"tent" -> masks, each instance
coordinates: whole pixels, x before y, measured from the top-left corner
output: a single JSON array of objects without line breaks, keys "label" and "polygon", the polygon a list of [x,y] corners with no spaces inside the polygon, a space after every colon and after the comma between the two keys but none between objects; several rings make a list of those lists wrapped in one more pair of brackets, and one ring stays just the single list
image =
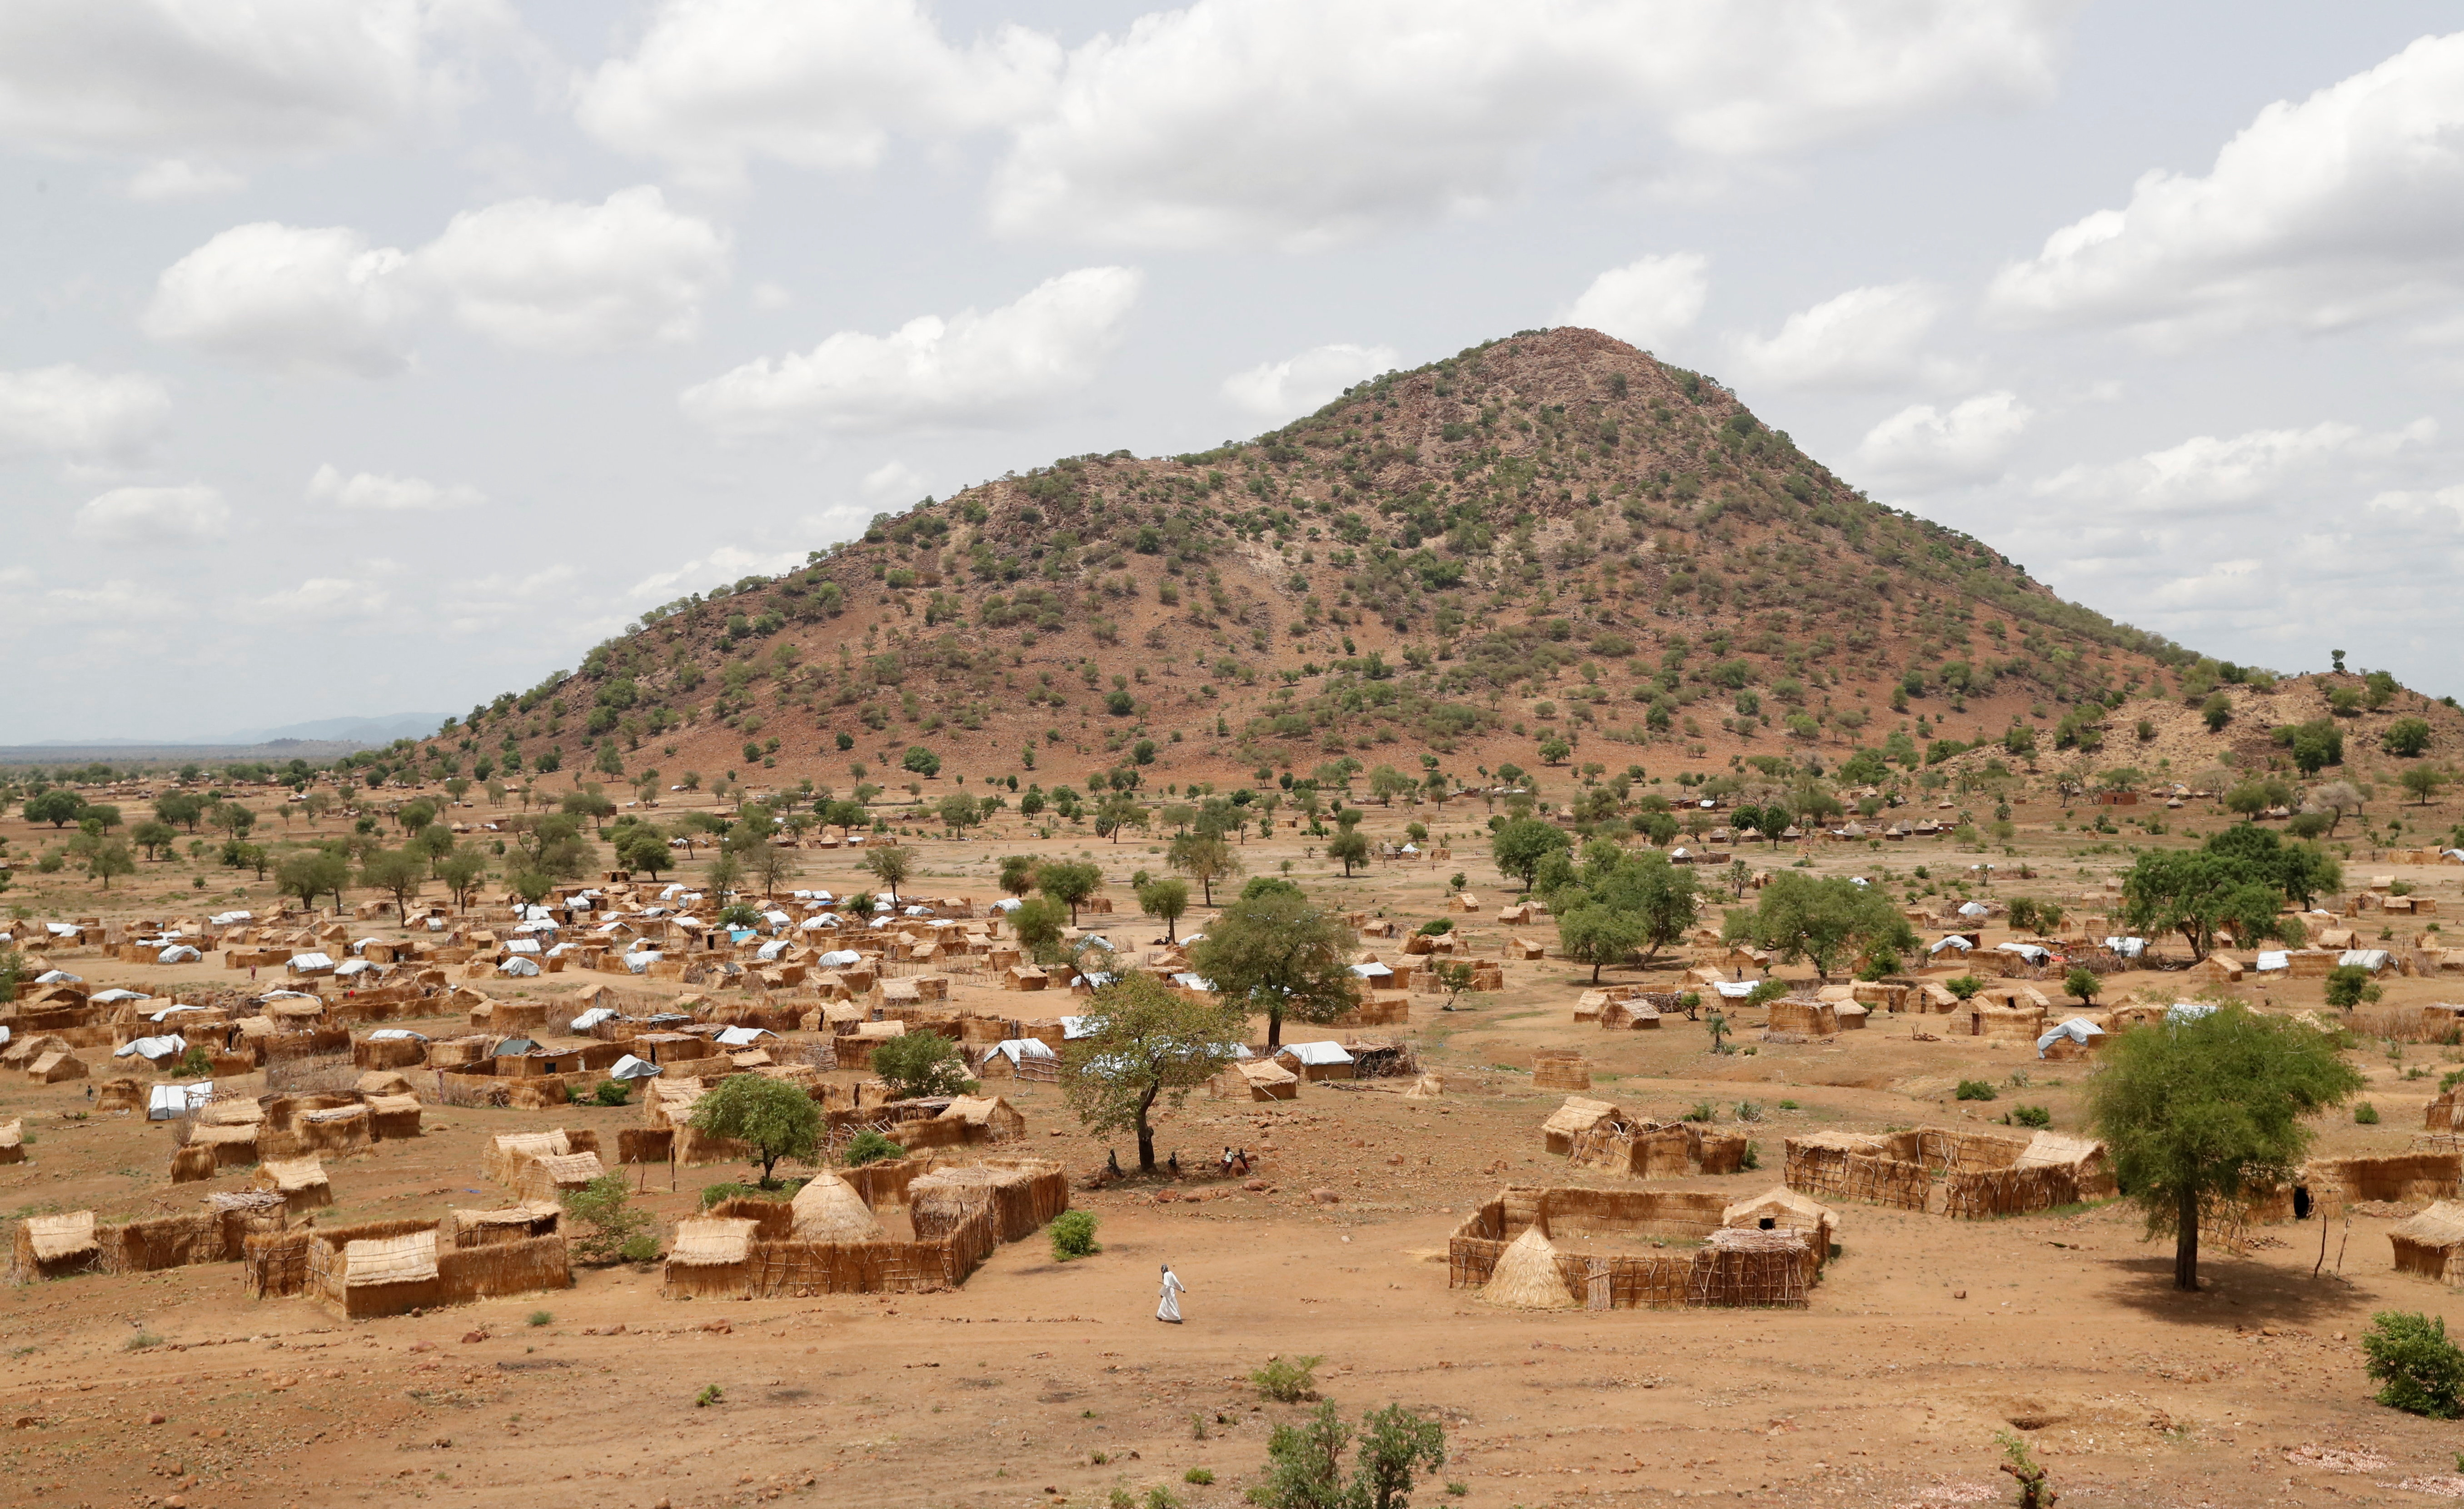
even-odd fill
[{"label": "tent", "polygon": [[426,1035],[408,1029],[399,1028],[385,1028],[370,1032],[367,1036],[369,1040],[416,1040],[425,1042],[430,1040]]},{"label": "tent", "polygon": [[52,969],[37,975],[34,982],[39,984],[82,983],[82,977],[63,970]]},{"label": "tent", "polygon": [[150,1014],[146,1018],[157,1023],[163,1022],[177,1015],[205,1012],[205,1008],[183,1004],[174,1004],[160,1011]]},{"label": "tent", "polygon": [[664,955],[658,951],[646,949],[632,951],[624,955],[622,961],[629,973],[644,974],[651,965],[660,962]]},{"label": "tent", "polygon": [[2261,951],[2255,955],[2255,968],[2261,973],[2289,971],[2289,951],[2276,950],[2272,951]]},{"label": "tent", "polygon": [[201,962],[202,952],[192,945],[180,944],[164,950],[158,957],[157,962],[164,965]]},{"label": "tent", "polygon": [[1064,1016],[1057,1018],[1063,1027],[1066,1041],[1096,1036],[1098,1018],[1088,1016]]},{"label": "tent", "polygon": [[498,966],[498,973],[506,976],[520,977],[538,976],[541,972],[539,963],[530,958],[517,955],[508,958]]},{"label": "tent", "polygon": [[1760,982],[1734,980],[1711,981],[1711,987],[1717,995],[1726,999],[1743,999],[1750,995]]},{"label": "tent", "polygon": [[1171,983],[1177,988],[1203,993],[1214,993],[1216,989],[1212,981],[1194,973],[1184,972],[1171,975]]},{"label": "tent", "polygon": [[146,998],[142,993],[122,988],[114,988],[94,994],[89,998],[90,1004],[116,1004],[121,1001]]},{"label": "tent", "polygon": [[1369,963],[1351,965],[1351,973],[1357,977],[1369,980],[1390,980],[1393,976],[1394,971],[1382,962],[1373,961]]},{"label": "tent", "polygon": [[836,969],[848,967],[861,963],[862,955],[854,950],[840,950],[827,951],[820,955],[816,961],[817,965],[824,969]]},{"label": "tent", "polygon": [[2067,1041],[2082,1049],[2093,1049],[2106,1035],[2104,1030],[2083,1017],[2076,1017],[2057,1024],[2035,1039],[2038,1059],[2047,1058],[2047,1050],[2059,1041]]},{"label": "tent", "polygon": [[2338,967],[2359,967],[2374,974],[2382,972],[2392,964],[2393,956],[2388,951],[2376,949],[2352,949],[2342,951],[2338,960]]},{"label": "tent", "polygon": [[1016,898],[1004,898],[991,903],[991,909],[1004,914],[1014,912],[1022,908],[1024,904],[1023,900]]},{"label": "tent", "polygon": [[[352,978],[363,973],[378,970],[379,966],[370,960],[355,958],[344,961],[337,967],[335,973],[340,978]],[[166,954],[165,962],[170,962]]]},{"label": "tent", "polygon": [[2052,958],[2051,951],[2039,945],[2013,942],[2007,942],[1997,946],[1996,951],[2013,954],[2024,959],[2031,965],[2042,966]]},{"label": "tent", "polygon": [[745,1026],[728,1026],[717,1034],[715,1040],[719,1045],[729,1047],[743,1047],[753,1045],[762,1038],[778,1036],[764,1028]]},{"label": "tent", "polygon": [[620,1057],[608,1071],[612,1079],[624,1080],[645,1079],[660,1075],[663,1071],[660,1065],[648,1062],[630,1054]]},{"label": "tent", "polygon": [[2127,959],[2137,959],[2143,955],[2147,944],[2147,939],[2132,936],[2108,936],[2102,940],[2103,948],[2121,957]]},{"label": "tent", "polygon": [[1947,950],[1955,950],[1964,953],[1969,951],[1973,947],[1971,941],[1963,935],[1951,934],[1938,940],[1927,949],[1928,955],[1937,954]]},{"label": "tent", "polygon": [[229,927],[240,923],[253,921],[253,914],[250,910],[241,909],[227,911],[215,914],[209,919],[209,925],[216,927]]},{"label": "tent", "polygon": [[1002,1040],[993,1045],[986,1055],[988,1060],[996,1056],[1005,1059],[1014,1068],[1024,1060],[1053,1061],[1059,1057],[1050,1046],[1036,1039],[1012,1039]]},{"label": "tent", "polygon": [[1972,920],[1981,919],[1990,915],[1990,908],[1980,902],[1970,901],[1962,905],[1958,909],[1958,915]]},{"label": "tent", "polygon": [[168,1120],[187,1117],[205,1108],[212,1101],[213,1085],[210,1081],[193,1081],[180,1083],[159,1083],[151,1086],[148,1104],[147,1120]]},{"label": "tent", "polygon": [[114,1057],[140,1056],[151,1061],[179,1057],[186,1052],[187,1045],[184,1038],[174,1035],[151,1037],[135,1039],[114,1050]]},{"label": "tent", "polygon": [[602,1006],[590,1008],[570,1021],[570,1029],[577,1033],[586,1033],[601,1022],[616,1017],[619,1014],[615,1009]]},{"label": "tent", "polygon": [[509,954],[537,954],[542,951],[541,946],[536,938],[526,937],[518,937],[507,941],[503,946]]},{"label": "tent", "polygon": [[761,945],[757,951],[758,959],[761,962],[775,962],[791,944],[785,939],[774,939]]}]

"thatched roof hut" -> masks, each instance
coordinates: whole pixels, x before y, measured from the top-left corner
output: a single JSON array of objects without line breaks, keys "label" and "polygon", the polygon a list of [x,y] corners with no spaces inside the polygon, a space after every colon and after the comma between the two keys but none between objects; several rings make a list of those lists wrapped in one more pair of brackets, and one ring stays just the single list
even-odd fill
[{"label": "thatched roof hut", "polygon": [[260,1165],[251,1183],[253,1188],[276,1192],[282,1196],[287,1211],[295,1213],[333,1204],[330,1183],[319,1158],[312,1156],[294,1160],[268,1160]]},{"label": "thatched roof hut", "polygon": [[792,1202],[794,1236],[804,1241],[855,1241],[883,1239],[887,1234],[860,1195],[847,1183],[825,1170],[805,1184]]},{"label": "thatched roof hut", "polygon": [[563,1192],[584,1189],[606,1172],[595,1152],[577,1152],[534,1158],[524,1165],[513,1182],[516,1193],[528,1201],[556,1202]]},{"label": "thatched roof hut", "polygon": [[1827,1259],[1832,1244],[1837,1240],[1840,1220],[1836,1211],[1780,1184],[1759,1195],[1730,1204],[1723,1210],[1723,1229],[1789,1230],[1805,1234],[1817,1268]]},{"label": "thatched roof hut", "polygon": [[2042,1130],[2035,1132],[2012,1167],[2017,1169],[2062,1168],[2071,1170],[2077,1177],[2082,1198],[2101,1198],[2116,1192],[2116,1182],[2109,1166],[2106,1147],[2101,1141]]},{"label": "thatched roof hut", "polygon": [[401,1095],[413,1093],[414,1087],[408,1079],[397,1071],[389,1069],[370,1069],[359,1075],[354,1084],[355,1092],[363,1096]]},{"label": "thatched roof hut", "polygon": [[47,1084],[88,1078],[89,1071],[85,1062],[64,1048],[51,1050],[33,1059],[27,1068],[28,1079],[36,1083]]},{"label": "thatched roof hut", "polygon": [[94,1214],[90,1210],[57,1214],[29,1217],[19,1223],[14,1238],[12,1278],[21,1282],[58,1278],[88,1271],[101,1260]]},{"label": "thatched roof hut", "polygon": [[1002,1097],[980,1097],[957,1096],[938,1119],[961,1121],[969,1129],[968,1141],[1001,1142],[1023,1136],[1026,1118]]},{"label": "thatched roof hut", "polygon": [[748,1217],[687,1217],[679,1222],[664,1269],[664,1289],[669,1295],[741,1293],[747,1280],[750,1247],[759,1223]]},{"label": "thatched roof hut", "polygon": [[12,1119],[6,1122],[0,1122],[0,1165],[21,1164],[25,1159],[22,1119]]},{"label": "thatched roof hut", "polygon": [[[437,1229],[422,1224],[407,1230],[393,1229],[400,1223],[381,1223],[373,1228],[344,1228],[312,1235],[310,1263],[313,1287],[319,1301],[347,1319],[396,1314],[443,1302]],[[356,1230],[371,1230],[371,1236],[354,1236]]]},{"label": "thatched roof hut", "polygon": [[1543,1124],[1544,1139],[1548,1152],[1564,1156],[1572,1151],[1575,1139],[1608,1122],[1626,1120],[1624,1113],[1613,1104],[1577,1096],[1570,1096]]},{"label": "thatched roof hut", "polygon": [[1254,1101],[1288,1101],[1297,1099],[1299,1077],[1271,1060],[1236,1061],[1207,1083],[1211,1098]]},{"label": "thatched roof hut", "polygon": [[2452,1285],[2464,1284],[2464,1203],[2442,1200],[2388,1229],[2394,1269],[2431,1279]]},{"label": "thatched roof hut", "polygon": [[205,1156],[212,1170],[243,1167],[256,1162],[260,1155],[260,1128],[253,1125],[202,1125],[190,1123],[181,1151]]},{"label": "thatched roof hut", "polygon": [[1535,1225],[1507,1245],[1478,1296],[1487,1303],[1526,1310],[1566,1310],[1578,1306],[1560,1270],[1557,1250]]},{"label": "thatched roof hut", "polygon": [[414,1094],[371,1094],[365,1102],[371,1130],[379,1140],[397,1140],[422,1136],[422,1104]]},{"label": "thatched roof hut", "polygon": [[539,1156],[564,1156],[573,1150],[564,1129],[557,1128],[546,1132],[499,1134],[494,1138],[485,1157],[483,1175],[498,1183],[510,1183],[518,1175],[522,1165]]},{"label": "thatched roof hut", "polygon": [[491,1210],[451,1209],[439,1226],[440,1243],[459,1249],[515,1242],[556,1234],[561,1229],[561,1206],[548,1202],[527,1201],[514,1206]]},{"label": "thatched roof hut", "polygon": [[121,1077],[103,1081],[98,1087],[95,1110],[99,1113],[121,1111],[139,1111],[145,1104],[144,1091],[139,1081],[132,1077]]},{"label": "thatched roof hut", "polygon": [[1586,1061],[1579,1050],[1562,1049],[1543,1049],[1535,1052],[1532,1074],[1532,1088],[1581,1091],[1591,1088],[1591,1077]]},{"label": "thatched roof hut", "polygon": [[364,1104],[302,1111],[295,1120],[293,1130],[302,1149],[324,1154],[347,1154],[366,1151],[374,1142],[369,1110]]}]

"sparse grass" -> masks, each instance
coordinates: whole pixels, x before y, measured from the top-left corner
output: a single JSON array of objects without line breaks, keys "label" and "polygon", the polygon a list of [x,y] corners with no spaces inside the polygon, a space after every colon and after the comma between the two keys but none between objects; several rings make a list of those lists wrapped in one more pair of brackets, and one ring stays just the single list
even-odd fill
[{"label": "sparse grass", "polygon": [[122,1345],[122,1350],[133,1352],[148,1349],[163,1345],[165,1339],[159,1335],[142,1330],[126,1339]]},{"label": "sparse grass", "polygon": [[2381,1114],[2372,1103],[2361,1102],[2355,1105],[2353,1116],[2355,1123],[2361,1125],[2378,1125],[2381,1121]]},{"label": "sparse grass", "polygon": [[552,1312],[543,1309],[531,1312],[526,1319],[528,1325],[535,1327],[543,1327],[551,1323],[554,1319]]},{"label": "sparse grass", "polygon": [[1997,1099],[1998,1093],[1993,1085],[1987,1082],[1979,1080],[1963,1080],[1958,1083],[1955,1092],[1955,1099],[1964,1102],[1973,1101],[1988,1102]]},{"label": "sparse grass", "polygon": [[721,1387],[715,1384],[705,1387],[695,1397],[693,1401],[694,1408],[701,1409],[723,1403],[725,1398],[724,1392]]},{"label": "sparse grass", "polygon": [[1201,1467],[1192,1467],[1183,1474],[1183,1481],[1190,1484],[1201,1486],[1210,1485],[1215,1481],[1215,1475],[1208,1469]]}]

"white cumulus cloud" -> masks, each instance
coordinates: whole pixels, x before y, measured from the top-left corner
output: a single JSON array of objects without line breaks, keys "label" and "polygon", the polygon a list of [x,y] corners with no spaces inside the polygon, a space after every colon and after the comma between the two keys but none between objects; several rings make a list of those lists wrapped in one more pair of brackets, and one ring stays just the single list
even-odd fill
[{"label": "white cumulus cloud", "polygon": [[891,460],[867,473],[860,481],[861,492],[869,498],[876,500],[896,497],[915,498],[922,495],[926,479],[917,471],[898,460]]},{"label": "white cumulus cloud", "polygon": [[1920,283],[1859,287],[1787,317],[1778,332],[1769,338],[1747,336],[1738,344],[1748,376],[1774,386],[1848,388],[1885,385],[1947,372],[1947,364],[1925,355],[1923,343],[1941,312],[1938,296]]},{"label": "white cumulus cloud", "polygon": [[457,214],[440,237],[415,254],[419,275],[442,288],[458,322],[506,346],[564,354],[585,354],[690,339],[698,333],[702,302],[727,276],[728,237],[706,220],[670,210],[659,188],[646,186],[618,191],[598,207],[524,198]]},{"label": "white cumulus cloud", "polygon": [[805,563],[807,553],[797,551],[759,552],[735,546],[724,546],[674,568],[640,580],[626,594],[633,600],[668,599],[713,585],[734,581],[749,575],[775,576]]},{"label": "white cumulus cloud", "polygon": [[1485,208],[1517,192],[1547,142],[1572,130],[1605,126],[1712,158],[1758,157],[1859,133],[1945,107],[2038,98],[2050,90],[2073,0],[1779,0],[1754,6],[1654,0],[1198,0],[1091,39],[1070,53],[1054,102],[1021,127],[992,188],[992,220],[1002,230],[1172,247],[1214,247],[1238,240],[1317,247],[1394,225]]},{"label": "white cumulus cloud", "polygon": [[1027,417],[1092,381],[1138,295],[1142,275],[1133,268],[1095,266],[1054,276],[1009,304],[988,311],[918,317],[886,337],[849,331],[833,334],[809,352],[758,360],[683,391],[679,401],[689,417],[721,434],[754,434],[807,426],[843,430],[990,426]]},{"label": "white cumulus cloud", "polygon": [[1864,437],[1856,453],[1857,465],[1895,488],[1915,490],[1982,480],[1996,475],[2034,418],[2034,411],[2009,390],[1978,394],[1944,410],[1928,404],[1908,406],[1881,421]]},{"label": "white cumulus cloud", "polygon": [[1708,257],[1693,252],[1645,256],[1624,266],[1600,273],[1567,311],[1561,322],[1592,328],[1647,351],[1695,324],[1706,300]]},{"label": "white cumulus cloud", "polygon": [[162,273],[143,324],[155,339],[190,346],[223,357],[297,373],[385,376],[407,367],[406,328],[417,300],[403,276],[408,259],[397,249],[369,247],[364,236],[347,228],[306,229],[261,221],[223,231]]},{"label": "white cumulus cloud", "polygon": [[170,396],[161,380],[140,373],[99,374],[71,363],[28,370],[0,372],[0,453],[48,452],[79,459],[110,457],[133,452],[157,433],[170,413]]},{"label": "white cumulus cloud", "polygon": [[0,142],[39,151],[150,155],[164,152],[292,154],[359,143],[448,110],[470,91],[454,45],[512,29],[500,0],[11,0],[0,9]]},{"label": "white cumulus cloud", "polygon": [[2347,423],[2330,421],[2300,428],[2259,429],[2226,437],[2203,435],[2115,464],[2072,466],[2037,484],[2039,495],[2110,504],[2135,513],[2158,509],[2175,516],[2211,512],[2232,514],[2301,479],[2340,475],[2358,463],[2380,461],[2436,438],[2436,424],[2426,417],[2395,430],[2371,432]]},{"label": "white cumulus cloud", "polygon": [[233,191],[245,186],[246,179],[237,172],[216,165],[195,164],[184,159],[165,159],[149,164],[130,177],[124,188],[129,198],[142,202],[161,202],[208,197]]},{"label": "white cumulus cloud", "polygon": [[1319,345],[1280,362],[1264,363],[1232,375],[1223,382],[1221,391],[1237,406],[1263,419],[1280,421],[1311,412],[1341,394],[1344,389],[1367,378],[1395,368],[1399,359],[1394,348],[1348,343]]},{"label": "white cumulus cloud", "polygon": [[475,506],[486,501],[485,494],[466,486],[444,486],[419,478],[362,471],[346,476],[331,464],[324,464],[313,474],[304,493],[309,500],[351,512],[411,513],[443,511]]},{"label": "white cumulus cloud", "polygon": [[227,532],[231,511],[216,490],[201,485],[161,487],[126,487],[109,491],[89,500],[78,509],[74,528],[79,536],[100,543],[145,543],[215,538]]},{"label": "white cumulus cloud", "polygon": [[727,276],[730,246],[725,232],[701,218],[670,210],[659,188],[644,186],[616,192],[599,206],[522,198],[458,214],[436,239],[418,249],[375,248],[350,228],[301,229],[269,222],[241,226],[219,234],[163,273],[143,324],[150,335],[227,358],[292,372],[384,377],[407,367],[417,317],[430,301],[442,303],[461,325],[509,349],[583,356],[692,339],[699,332],[702,305]]},{"label": "white cumulus cloud", "polygon": [[2262,326],[2326,329],[2432,303],[2452,304],[2464,290],[2464,33],[2418,40],[2391,58],[2299,100],[2272,102],[2223,147],[2205,176],[2150,170],[2137,182],[2125,208],[2101,209],[2052,233],[2036,256],[2005,268],[1991,285],[1989,307],[2009,321],[2127,325],[2163,341]]},{"label": "white cumulus cloud", "polygon": [[749,159],[765,158],[800,166],[836,169],[868,168],[880,159],[893,131],[937,138],[1016,120],[1044,103],[1059,68],[1062,49],[1048,37],[1011,25],[962,48],[947,42],[916,0],[666,0],[629,55],[605,61],[581,87],[575,112],[584,129],[616,149],[666,160],[686,177],[725,183],[739,178]]}]

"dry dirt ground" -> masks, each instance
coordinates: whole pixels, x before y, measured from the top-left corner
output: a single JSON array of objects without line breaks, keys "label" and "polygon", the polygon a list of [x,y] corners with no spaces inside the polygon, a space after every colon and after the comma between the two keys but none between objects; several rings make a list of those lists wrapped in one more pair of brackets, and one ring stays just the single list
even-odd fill
[{"label": "dry dirt ground", "polygon": [[[2076,1130],[2081,1064],[2039,1064],[2027,1049],[1912,1039],[1904,1018],[1822,1041],[1714,1058],[1698,1023],[1612,1037],[1571,1021],[1585,973],[1554,960],[1507,968],[1508,988],[1447,1015],[1418,995],[1412,1033],[1453,1087],[1438,1102],[1311,1084],[1289,1105],[1192,1102],[1164,1120],[1159,1145],[1196,1170],[1229,1142],[1262,1154],[1265,1193],[1193,1175],[1073,1196],[1101,1217],[1101,1255],[1063,1266],[1035,1239],[1006,1247],[957,1293],[783,1301],[662,1301],[655,1270],[585,1270],[572,1291],[347,1325],[302,1301],[246,1301],[232,1264],[0,1289],[0,1504],[313,1506],[385,1498],[456,1505],[1106,1504],[1162,1486],[1185,1505],[1234,1505],[1261,1476],[1268,1429],[1306,1408],[1261,1402],[1246,1375],[1273,1356],[1317,1355],[1323,1391],[1352,1415],[1396,1401],[1443,1416],[1449,1461],[1414,1501],[1496,1508],[1696,1499],[1932,1506],[2009,1500],[1997,1433],[2022,1435],[2075,1505],[2423,1503],[2464,1497],[2457,1430],[2375,1407],[2354,1341],[2377,1309],[2416,1309],[2464,1323],[2452,1291],[2389,1272],[2385,1217],[2275,1226],[2249,1254],[2209,1253],[2203,1294],[2171,1291],[2169,1248],[2141,1242],[2138,1216],[2121,1204],[1971,1224],[1845,1205],[1841,1256],[1802,1310],[1507,1314],[1446,1286],[1445,1237],[1471,1207],[1507,1182],[1603,1183],[1543,1153],[1538,1125],[1559,1097],[1529,1088],[1533,1047],[1584,1046],[1599,1095],[1660,1117],[1706,1102],[1759,1141],[1760,1171],[1672,1185],[1752,1193],[1777,1183],[1782,1139],[1799,1129],[1952,1123],[2035,1103]],[[0,1118],[26,1118],[30,1161],[0,1170],[0,1214],[91,1208],[106,1220],[190,1209],[207,1189],[165,1185],[169,1132],[119,1117],[78,1122],[83,1087],[0,1083]],[[481,1147],[502,1129],[635,1124],[637,1107],[523,1112],[430,1107],[427,1135],[330,1165],[341,1221],[431,1214],[498,1197],[479,1177]],[[1491,910],[1505,892],[1466,841],[1450,863],[1340,881],[1299,837],[1245,846],[1253,872],[1289,861],[1311,888],[1412,920],[1435,914],[1449,873],[1463,869]],[[2322,1126],[2321,1152],[2401,1151],[2453,1049],[2359,1052],[2382,1124]],[[916,890],[988,893],[993,856],[1041,845],[1003,834],[963,844],[923,842]],[[1104,1158],[1045,1086],[1012,1086],[1033,1148],[1086,1172]],[[2123,857],[2080,855],[2037,832],[2039,881],[2003,887],[2079,902]],[[1974,863],[1934,844],[1816,854],[1820,870]],[[60,958],[92,981],[152,989],[228,976]],[[643,1198],[669,1220],[738,1168],[703,1168]],[[1152,1320],[1157,1264],[1169,1260],[1189,1286],[1184,1326]],[[1136,841],[1089,844],[1114,884],[1161,859]],[[852,857],[812,850],[796,885],[849,886]],[[73,906],[167,915],[160,883]],[[2464,869],[2400,871],[2453,908]],[[2318,1006],[2317,981],[2268,993],[2275,1009]],[[2389,1002],[2438,999],[2437,980],[2401,980]],[[1959,1079],[1995,1082],[1997,1102],[1952,1101]],[[1029,1003],[961,985],[960,996],[1011,1015]],[[2114,980],[2107,999],[2170,985],[2150,973]],[[1150,918],[1106,921],[1139,944],[1161,931]],[[525,982],[549,996],[602,976]],[[1460,809],[1432,826],[1476,826]]]}]

